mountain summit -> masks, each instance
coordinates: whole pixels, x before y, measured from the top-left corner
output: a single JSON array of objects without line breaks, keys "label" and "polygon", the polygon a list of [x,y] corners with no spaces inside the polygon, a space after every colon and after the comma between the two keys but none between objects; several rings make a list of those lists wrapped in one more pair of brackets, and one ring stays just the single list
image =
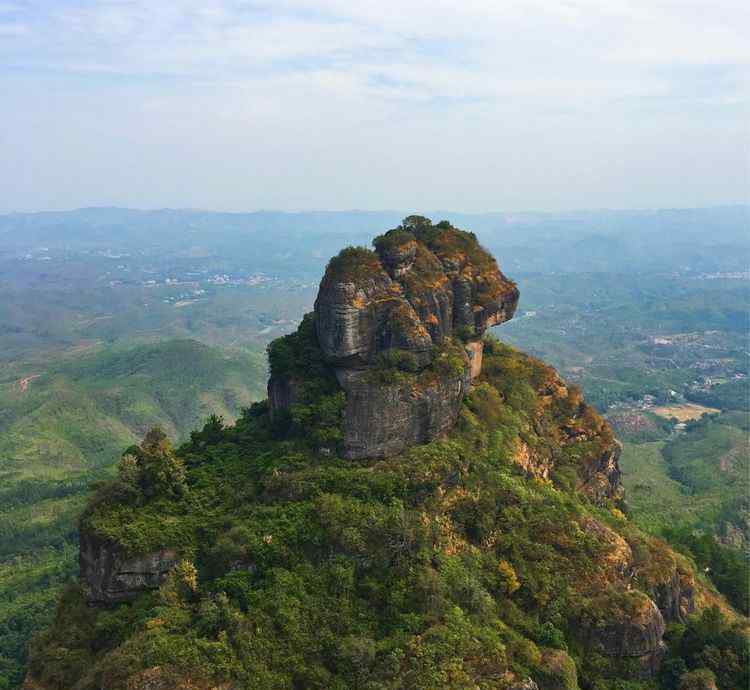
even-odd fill
[{"label": "mountain summit", "polygon": [[[319,347],[321,359],[329,365],[346,397],[343,419],[342,453],[347,459],[391,456],[417,443],[425,443],[450,430],[457,418],[462,398],[481,371],[484,334],[489,327],[511,319],[520,296],[515,285],[500,272],[493,257],[482,248],[473,234],[458,230],[445,221],[433,226],[427,218],[411,215],[401,225],[374,240],[375,252],[364,248],[347,248],[329,262],[310,319],[292,339],[310,337],[309,348]],[[285,369],[278,354],[286,346],[283,340],[271,346],[272,375],[268,388],[271,411],[275,416],[299,402],[310,383],[310,374],[300,367],[299,357],[285,357],[290,366]]]},{"label": "mountain summit", "polygon": [[[296,331],[270,344],[268,400],[252,405],[231,428],[215,416],[176,451],[158,428],[123,453],[116,479],[98,486],[80,521],[80,580],[64,591],[53,625],[34,641],[26,690],[477,690],[653,690],[657,688],[716,687],[706,664],[731,670],[722,690],[741,676],[747,653],[737,615],[694,572],[689,561],[640,531],[625,517],[618,461],[620,447],[607,423],[552,368],[491,338],[486,329],[512,317],[519,293],[472,234],[415,216],[374,240],[375,251],[350,247],[329,262],[315,305]],[[682,637],[664,638],[670,622]]]}]

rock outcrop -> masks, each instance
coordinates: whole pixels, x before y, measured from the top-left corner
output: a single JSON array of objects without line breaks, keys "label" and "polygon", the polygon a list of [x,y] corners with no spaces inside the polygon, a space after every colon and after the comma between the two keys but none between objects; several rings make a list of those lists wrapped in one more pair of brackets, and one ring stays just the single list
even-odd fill
[{"label": "rock outcrop", "polygon": [[413,445],[425,443],[449,431],[457,418],[461,401],[470,384],[469,370],[466,366],[462,371],[441,377],[436,376],[424,382],[409,380],[402,383],[384,384],[370,378],[372,373],[365,370],[338,370],[340,384],[346,393],[343,451],[343,455],[348,458],[371,457],[387,457],[398,453]]},{"label": "rock outcrop", "polygon": [[374,239],[375,251],[359,248],[347,248],[329,263],[315,303],[316,325],[320,345],[328,361],[335,366],[354,367],[374,364],[380,352],[393,348],[412,352],[421,366],[431,361],[431,348],[451,336],[458,335],[468,341],[477,341],[489,327],[509,320],[515,312],[519,295],[516,285],[500,272],[493,257],[481,247],[473,234],[457,230],[445,221],[433,226],[428,219],[416,216],[405,219],[402,226]]},{"label": "rock outcrop", "polygon": [[690,568],[684,557],[669,550],[667,544],[655,539],[652,548],[654,555],[648,568],[638,570],[635,574],[658,607],[667,623],[685,622],[690,614],[695,611],[695,593],[696,583]]},{"label": "rock outcrop", "polygon": [[[560,462],[574,460],[578,477],[577,489],[588,495],[593,502],[601,504],[611,501],[622,502],[624,490],[622,484],[619,462],[622,446],[613,435],[611,428],[602,417],[586,404],[578,387],[566,385],[554,368],[544,365],[544,370],[535,386],[541,404],[537,409],[534,421],[534,431],[541,435],[550,434],[556,439],[554,444],[542,444],[532,447],[519,438],[513,459],[529,476],[548,480]],[[549,425],[549,415],[551,411],[555,424],[552,429]]]},{"label": "rock outcrop", "polygon": [[80,568],[80,579],[86,594],[87,601],[91,604],[109,605],[132,600],[140,593],[146,590],[158,588],[177,562],[177,553],[171,549],[162,549],[149,553],[130,557],[123,554],[119,548],[93,535],[86,531],[82,531],[80,539],[79,564]]},{"label": "rock outcrop", "polygon": [[579,488],[589,495],[595,502],[599,503],[606,499],[622,499],[624,490],[621,480],[621,472],[619,466],[619,458],[623,447],[615,438],[605,447],[590,461],[584,464],[581,469],[581,479]]},{"label": "rock outcrop", "polygon": [[695,609],[694,592],[694,584],[692,576],[676,569],[668,581],[657,586],[654,595],[654,600],[667,622],[684,622]]},{"label": "rock outcrop", "polygon": [[597,620],[583,620],[583,630],[586,646],[590,649],[617,661],[620,666],[627,665],[630,678],[648,678],[654,676],[658,670],[666,649],[663,637],[666,628],[663,616],[654,602],[641,592],[633,590],[621,594],[617,597],[595,602],[598,612]]},{"label": "rock outcrop", "polygon": [[[375,251],[362,248],[347,248],[329,262],[316,299],[314,315],[316,339],[326,363],[333,368],[337,381],[346,395],[341,453],[349,459],[391,456],[414,444],[427,442],[448,431],[455,422],[462,399],[474,378],[481,374],[483,335],[489,327],[509,320],[514,314],[519,294],[515,284],[501,273],[493,257],[480,246],[475,236],[452,227],[446,220],[434,226],[428,219],[412,215],[402,225],[374,240]],[[297,382],[291,374],[273,373],[268,385],[269,403],[272,416],[295,403]]]}]

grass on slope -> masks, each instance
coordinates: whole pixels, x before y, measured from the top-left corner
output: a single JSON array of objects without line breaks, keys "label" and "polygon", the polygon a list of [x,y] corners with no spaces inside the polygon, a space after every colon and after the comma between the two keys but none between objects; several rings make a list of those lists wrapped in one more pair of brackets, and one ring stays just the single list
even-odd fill
[{"label": "grass on slope", "polygon": [[750,452],[747,430],[748,420],[744,413],[730,412],[689,423],[686,432],[672,435],[666,442],[626,443],[620,462],[632,519],[646,531],[666,538],[673,546],[693,559],[737,608],[747,613],[750,609],[750,569],[748,559],[748,546],[750,542],[750,505],[748,464]]},{"label": "grass on slope", "polygon": [[620,460],[620,464],[631,518],[643,529],[653,534],[660,534],[666,526],[677,524],[695,525],[704,511],[715,505],[712,499],[691,496],[686,487],[670,477],[668,465],[662,454],[663,442],[650,443],[625,443]]}]

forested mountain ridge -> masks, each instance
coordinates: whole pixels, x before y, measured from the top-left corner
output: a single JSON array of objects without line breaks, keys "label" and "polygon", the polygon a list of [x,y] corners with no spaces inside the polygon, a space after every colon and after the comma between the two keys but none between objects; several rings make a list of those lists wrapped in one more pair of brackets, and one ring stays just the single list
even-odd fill
[{"label": "forested mountain ridge", "polygon": [[[343,252],[328,266],[335,284],[332,310],[319,309],[296,332],[270,346],[271,372],[281,383],[269,402],[253,405],[232,428],[214,419],[175,452],[158,429],[123,454],[115,481],[101,485],[82,517],[81,582],[63,594],[53,626],[35,640],[27,688],[145,688],[487,688],[614,688],[741,687],[747,682],[746,625],[683,557],[636,529],[622,512],[617,443],[608,425],[551,368],[486,336],[484,329],[505,308],[501,281],[472,235],[412,217],[370,250]],[[388,424],[361,425],[363,406],[374,396],[384,421],[392,414],[418,432],[407,448],[370,455],[350,450],[377,447]],[[363,265],[377,271],[376,261],[388,273],[374,283],[359,284]],[[444,299],[424,287],[445,284]],[[385,260],[393,248],[399,260]]]},{"label": "forested mountain ridge", "polygon": [[187,438],[191,430],[213,413],[231,421],[253,401],[263,397],[266,367],[262,353],[247,351],[225,351],[188,340],[177,340],[148,344],[97,348],[84,354],[56,359],[48,363],[33,361],[5,373],[0,385],[0,683],[21,683],[29,637],[50,621],[59,588],[74,574],[78,543],[77,524],[91,482],[112,476],[122,448],[137,442],[152,425],[160,424],[175,441]]}]

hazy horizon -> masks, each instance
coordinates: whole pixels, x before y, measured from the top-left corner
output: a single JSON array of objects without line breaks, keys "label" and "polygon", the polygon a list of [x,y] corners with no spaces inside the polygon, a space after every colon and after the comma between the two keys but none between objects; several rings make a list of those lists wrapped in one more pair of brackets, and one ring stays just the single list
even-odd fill
[{"label": "hazy horizon", "polygon": [[562,215],[581,213],[643,213],[669,211],[704,211],[738,207],[750,210],[750,201],[731,202],[691,206],[609,207],[582,207],[547,210],[539,208],[491,208],[472,211],[455,208],[434,209],[378,208],[265,208],[233,209],[164,206],[145,207],[91,204],[78,207],[1,211],[0,216],[73,213],[87,211],[124,211],[142,213],[156,213],[160,212],[250,215],[255,214],[378,214],[412,214],[434,216],[453,213],[470,216],[514,214]]}]

